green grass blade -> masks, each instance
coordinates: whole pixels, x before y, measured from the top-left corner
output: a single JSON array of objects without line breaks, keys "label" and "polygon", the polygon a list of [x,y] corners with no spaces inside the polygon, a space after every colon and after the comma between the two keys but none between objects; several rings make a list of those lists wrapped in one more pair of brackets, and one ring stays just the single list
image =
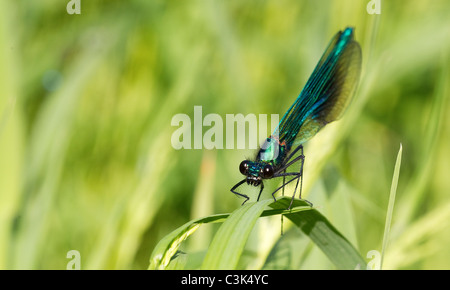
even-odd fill
[{"label": "green grass blade", "polygon": [[238,262],[250,233],[254,226],[257,220],[261,215],[267,205],[273,202],[273,201],[269,199],[255,203],[248,203],[234,211],[220,228],[216,234],[209,248],[201,268],[204,269],[236,269]]},{"label": "green grass blade", "polygon": [[[303,233],[309,236],[309,237],[322,251],[338,269],[353,269],[357,268],[364,269],[366,268],[366,263],[359,253],[347,239],[317,210],[313,209],[314,210],[303,211],[291,214],[284,215],[303,231]],[[290,201],[286,199],[280,199],[279,202],[271,204],[270,206],[278,209],[287,207]],[[305,201],[295,200],[294,202],[294,206],[307,205]]]},{"label": "green grass blade", "polygon": [[[213,215],[188,222],[165,237],[157,244],[151,256],[149,269],[166,269],[182,242],[189,236],[198,229],[201,224],[210,223],[224,222],[216,234],[209,248],[202,265],[201,269],[235,269],[238,263],[248,238],[258,218],[268,216],[283,214],[302,230],[325,254],[338,269],[354,269],[358,267],[365,269],[366,263],[359,253],[347,239],[317,210],[308,206],[306,202],[299,200],[295,200],[290,211],[286,210],[290,202],[290,197],[284,197],[274,202],[269,199],[259,202],[246,204],[230,214]],[[267,205],[273,209],[266,209]]]},{"label": "green grass blade", "polygon": [[309,238],[305,235],[296,227],[291,227],[281,236],[272,248],[266,259],[262,268],[264,270],[287,270],[300,269],[302,264],[306,257],[310,254],[313,247],[313,244]]},{"label": "green grass blade", "polygon": [[197,230],[200,225],[204,223],[212,223],[223,222],[230,214],[217,214],[194,220],[190,221],[169,234],[162,239],[156,246],[153,251],[151,255],[149,269],[166,269],[170,261],[175,254],[179,247],[182,242],[193,233]]},{"label": "green grass blade", "polygon": [[390,228],[392,220],[392,216],[395,200],[398,182],[400,172],[402,153],[402,146],[400,143],[400,148],[397,156],[396,163],[394,169],[394,173],[392,181],[389,200],[385,226],[383,240],[381,257],[380,268],[382,267],[384,254],[389,240]]}]

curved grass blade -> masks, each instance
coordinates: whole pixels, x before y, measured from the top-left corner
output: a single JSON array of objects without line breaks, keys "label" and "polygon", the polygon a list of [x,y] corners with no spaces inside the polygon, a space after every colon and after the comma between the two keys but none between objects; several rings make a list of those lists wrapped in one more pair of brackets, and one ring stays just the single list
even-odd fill
[{"label": "curved grass blade", "polygon": [[[303,231],[303,233],[309,236],[309,237],[322,251],[338,269],[366,269],[366,263],[359,253],[347,239],[317,210],[313,209],[308,211],[302,211],[295,213],[288,213],[284,215]],[[276,203],[272,203],[270,207],[278,209],[285,208],[289,205],[289,200],[283,198]],[[308,205],[305,201],[299,200],[295,200],[293,206]]]},{"label": "curved grass blade", "polygon": [[217,214],[194,220],[190,221],[169,234],[162,239],[156,246],[153,251],[151,255],[149,269],[153,270],[158,269],[166,269],[170,261],[177,251],[180,245],[183,241],[197,230],[201,224],[206,223],[210,223],[223,222],[230,214]]},{"label": "curved grass blade", "polygon": [[[366,269],[366,262],[348,240],[318,211],[308,205],[305,201],[296,199],[291,210],[285,210],[290,203],[291,197],[283,197],[274,202],[270,199],[254,203],[246,204],[230,214],[224,214],[214,215],[188,222],[165,237],[157,244],[151,256],[149,269],[166,269],[181,243],[204,223],[224,222],[216,234],[209,248],[202,265],[201,269],[236,269],[245,245],[257,219],[261,217],[283,214],[302,230],[326,255],[338,269],[354,269],[358,267],[362,269]],[[273,209],[266,209],[267,205]]]},{"label": "curved grass blade", "polygon": [[386,215],[386,219],[383,240],[381,257],[380,266],[380,270],[383,264],[383,258],[388,244],[391,224],[392,222],[392,218],[393,210],[395,202],[397,187],[399,178],[400,170],[402,155],[402,144],[400,144],[400,148],[397,157],[394,169],[394,173],[392,181],[390,194],[387,213]]},{"label": "curved grass blade", "polygon": [[219,229],[214,238],[209,248],[202,265],[201,269],[236,269],[238,262],[250,233],[259,217],[260,217],[266,206],[273,202],[271,199],[258,202],[245,204],[232,213],[229,217]]},{"label": "curved grass blade", "polygon": [[314,246],[309,238],[301,232],[298,227],[290,227],[277,241],[272,248],[267,256],[261,270],[284,270],[301,269],[302,265],[305,260],[311,253],[311,251]]}]

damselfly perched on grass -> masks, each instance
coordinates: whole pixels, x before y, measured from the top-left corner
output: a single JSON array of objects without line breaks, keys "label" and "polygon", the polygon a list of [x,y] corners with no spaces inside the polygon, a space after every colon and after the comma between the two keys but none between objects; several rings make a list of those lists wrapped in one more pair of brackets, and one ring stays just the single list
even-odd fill
[{"label": "damselfly perched on grass", "polygon": [[[257,154],[254,160],[245,160],[240,163],[240,172],[246,177],[231,188],[231,192],[247,199],[243,203],[249,200],[248,196],[235,190],[244,183],[255,186],[262,186],[258,195],[258,202],[264,187],[263,180],[279,177],[283,177],[283,184],[271,194],[276,201],[274,194],[291,182],[296,181],[296,185],[289,208],[290,210],[300,181],[299,197],[301,200],[301,187],[303,176],[303,168],[305,157],[303,153],[303,144],[317,133],[325,125],[340,118],[350,102],[353,95],[355,93],[361,70],[361,49],[359,45],[354,39],[353,28],[348,27],[344,31],[340,31],[334,36],[317,65],[302,91],[293,104],[288,110],[283,117],[274,133],[268,137]],[[298,171],[287,172],[288,168],[297,163],[300,160],[300,167]],[[289,177],[293,178],[286,182]],[[297,152],[301,155],[296,156]]]}]

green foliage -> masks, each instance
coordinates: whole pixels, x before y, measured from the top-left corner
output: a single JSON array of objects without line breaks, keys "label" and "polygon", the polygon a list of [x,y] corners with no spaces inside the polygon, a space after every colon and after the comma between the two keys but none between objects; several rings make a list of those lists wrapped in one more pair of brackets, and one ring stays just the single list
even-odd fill
[{"label": "green foliage", "polygon": [[390,229],[392,221],[392,218],[394,207],[398,183],[400,171],[402,152],[402,144],[400,147],[395,165],[390,194],[389,199],[388,209],[387,210],[385,226],[383,240],[382,248],[380,265],[379,269],[381,269],[383,261],[384,254],[388,244],[389,240]]},{"label": "green foliage", "polygon": [[[381,15],[369,15],[366,9],[367,1],[301,1],[293,0],[271,1],[91,1],[81,0],[81,15],[68,15],[66,9],[67,1],[0,1],[0,269],[66,269],[68,250],[78,250],[81,255],[81,269],[145,269],[154,266],[155,253],[164,253],[159,263],[171,269],[221,267],[244,269],[318,269],[353,268],[357,259],[361,269],[373,261],[366,254],[373,250],[383,252],[383,269],[445,269],[450,267],[450,202],[448,197],[450,164],[449,110],[450,80],[450,2],[445,0],[423,1],[382,1]],[[201,105],[205,114],[283,114],[299,93],[332,35],[349,25],[355,27],[355,37],[361,43],[363,59],[362,77],[355,97],[341,121],[329,125],[306,144],[303,195],[314,204],[314,208],[293,213],[271,209],[270,189],[280,184],[268,183],[260,203],[253,203],[258,193],[249,187],[242,187],[251,198],[247,206],[228,190],[241,178],[237,165],[255,152],[248,150],[176,150],[171,146],[172,116],[181,113],[193,116],[193,106]],[[399,143],[403,144],[400,175],[393,166]],[[393,180],[398,180],[394,208],[390,191]],[[208,251],[211,247],[231,260],[217,259]],[[323,222],[307,231],[302,223],[310,224],[314,220]],[[227,233],[238,234],[240,238],[224,243]],[[323,238],[334,240],[332,249],[321,244]],[[280,214],[284,215],[284,235],[280,237]],[[287,187],[285,195],[291,195],[294,187]],[[278,199],[281,206],[288,197]],[[390,242],[382,243],[388,233]],[[180,242],[195,231],[186,242]]]},{"label": "green foliage", "polygon": [[[214,215],[187,223],[162,239],[153,252],[150,261],[150,269],[167,269],[171,258],[174,256],[179,247],[180,243],[196,231],[201,224],[219,222],[225,220],[224,224],[218,230],[207,252],[201,267],[203,269],[237,269],[238,263],[248,238],[258,218],[282,214],[290,220],[322,250],[338,269],[348,269],[365,268],[365,261],[350,243],[331,224],[321,213],[312,208],[304,201],[296,200],[291,210],[284,210],[290,203],[290,198],[286,197],[274,202],[270,199],[254,203],[249,203],[239,208],[231,214],[221,215]],[[263,210],[268,206],[276,209],[273,210]],[[277,264],[276,258],[272,258],[271,263]]]}]

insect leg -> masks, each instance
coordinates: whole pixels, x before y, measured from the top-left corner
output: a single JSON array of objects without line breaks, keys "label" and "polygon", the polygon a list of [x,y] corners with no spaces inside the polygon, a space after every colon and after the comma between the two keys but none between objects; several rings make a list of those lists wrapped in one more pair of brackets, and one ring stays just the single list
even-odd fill
[{"label": "insect leg", "polygon": [[[287,173],[285,172],[287,167],[301,159],[305,158],[303,157],[305,156],[301,155],[295,158],[285,166],[284,166],[277,172],[280,172],[280,170],[283,170],[283,173],[278,173],[274,174],[273,178],[275,177],[279,177],[283,176],[283,185],[282,185],[275,190],[272,194],[272,197],[279,189],[283,188],[283,194],[284,192],[284,186],[285,186],[289,183],[297,179],[298,180],[300,176],[301,173],[299,172],[291,172]],[[287,182],[285,182],[285,177],[287,176],[295,176],[295,177]],[[295,195],[295,190],[294,192],[294,197]],[[297,148],[296,151],[298,150]]]},{"label": "insect leg", "polygon": [[276,189],[272,194],[272,195],[275,201],[276,200],[274,195],[275,195],[276,192],[281,189],[288,184],[293,181],[299,178],[299,173],[297,172],[292,172],[290,173],[282,173],[275,176],[273,177],[290,176],[295,176],[295,177],[285,183]]},{"label": "insect leg", "polygon": [[[290,160],[297,152],[297,151],[301,150],[301,155],[303,155],[303,145],[300,145],[294,149],[289,155],[286,159],[286,162]],[[288,163],[291,164],[292,164],[292,162]]]},{"label": "insect leg", "polygon": [[246,179],[243,180],[239,182],[234,186],[232,187],[230,191],[235,194],[243,197],[247,199],[242,203],[242,205],[249,200],[249,197],[247,195],[236,192],[235,189],[241,185],[246,182]]},{"label": "insect leg", "polygon": [[[288,209],[290,209],[294,200],[296,191],[300,180],[300,188],[299,195],[299,199],[302,199],[301,195],[302,191],[303,177],[303,169],[305,158],[305,157],[303,154],[303,147],[301,147],[301,155],[298,157],[301,157],[301,164],[299,174],[299,178],[298,176],[297,181],[295,189],[289,206]],[[310,205],[311,206],[313,205],[308,201],[307,201]]]},{"label": "insect leg", "polygon": [[286,169],[299,160],[299,159],[304,158],[303,151],[303,147],[304,146],[300,145],[287,157],[285,161],[287,162],[288,161],[297,153],[297,151],[301,149],[302,154],[298,156],[289,162],[287,163],[276,172],[280,172],[283,171]]},{"label": "insect leg", "polygon": [[[287,176],[296,176],[290,180],[279,187],[274,191],[272,195],[274,196],[275,193],[282,188],[288,184],[295,180],[299,180],[301,176],[299,172],[292,172],[290,173],[280,174],[276,177]],[[291,208],[293,201],[295,197],[295,191],[294,194],[291,200],[291,202],[288,208],[287,209],[289,210]],[[313,206],[313,204],[307,200],[303,199],[301,200],[303,200],[306,202],[311,206]]]},{"label": "insect leg", "polygon": [[259,201],[260,197],[261,194],[264,188],[264,184],[262,183],[261,182],[261,187],[260,191],[258,195],[257,201]]}]

